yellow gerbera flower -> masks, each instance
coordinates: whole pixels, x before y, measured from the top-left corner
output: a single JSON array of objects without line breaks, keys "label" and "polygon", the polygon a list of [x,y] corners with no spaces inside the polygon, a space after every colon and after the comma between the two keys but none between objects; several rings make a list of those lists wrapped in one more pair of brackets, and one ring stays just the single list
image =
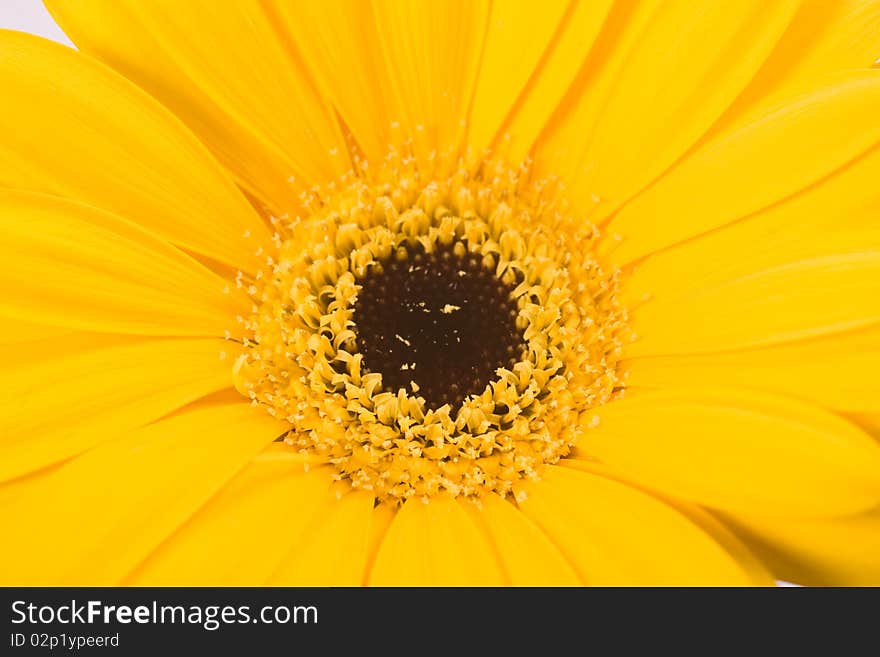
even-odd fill
[{"label": "yellow gerbera flower", "polygon": [[4,527],[0,579],[3,584],[771,584],[777,577],[807,584],[880,584],[880,214],[880,70],[880,1],[634,0],[546,1],[534,8],[515,1],[45,0],[81,52],[16,32],[0,33],[0,169],[2,409],[0,423],[0,518]]}]

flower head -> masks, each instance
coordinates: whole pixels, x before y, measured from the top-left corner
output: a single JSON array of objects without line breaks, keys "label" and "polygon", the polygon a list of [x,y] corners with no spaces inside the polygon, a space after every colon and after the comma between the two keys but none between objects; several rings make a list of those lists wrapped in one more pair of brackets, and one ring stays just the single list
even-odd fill
[{"label": "flower head", "polygon": [[559,2],[532,11],[515,2],[375,2],[46,0],[80,52],[12,32],[0,32],[0,170],[2,410],[0,414],[0,519],[19,530],[4,546],[0,582],[11,584],[768,584],[779,578],[811,585],[880,582],[880,397],[871,377],[880,367],[880,234],[876,222],[880,135],[879,2]]}]

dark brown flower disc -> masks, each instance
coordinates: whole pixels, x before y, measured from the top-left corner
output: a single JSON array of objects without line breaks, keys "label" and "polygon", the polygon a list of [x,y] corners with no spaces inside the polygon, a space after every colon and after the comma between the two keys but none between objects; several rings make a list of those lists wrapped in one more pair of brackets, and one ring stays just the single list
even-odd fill
[{"label": "dark brown flower disc", "polygon": [[470,395],[481,394],[501,366],[510,368],[520,359],[525,346],[522,334],[516,327],[517,305],[512,296],[513,286],[504,283],[474,254],[456,255],[450,246],[427,254],[421,246],[399,253],[357,281],[362,287],[353,308],[358,349],[368,370],[382,374],[384,389],[393,393],[402,388],[413,394],[413,382],[417,387],[416,394],[424,397],[429,408],[437,408],[447,403],[455,409]]}]

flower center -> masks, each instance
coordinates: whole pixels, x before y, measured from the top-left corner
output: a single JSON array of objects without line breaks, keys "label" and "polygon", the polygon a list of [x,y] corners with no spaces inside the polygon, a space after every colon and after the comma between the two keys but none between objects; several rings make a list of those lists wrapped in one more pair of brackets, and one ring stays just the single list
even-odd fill
[{"label": "flower center", "polygon": [[400,388],[411,390],[424,398],[431,409],[449,404],[456,410],[466,397],[481,393],[500,368],[512,369],[523,354],[525,343],[516,323],[518,308],[513,295],[514,287],[499,280],[478,254],[467,254],[463,246],[458,251],[447,246],[428,253],[418,244],[411,250],[405,247],[357,280],[361,288],[354,306],[353,320],[357,337],[357,351],[363,355],[363,364],[369,371],[382,373],[383,390],[395,393]]},{"label": "flower center", "polygon": [[513,495],[520,480],[539,477],[542,464],[557,462],[598,421],[592,409],[621,393],[623,384],[617,368],[622,346],[629,339],[625,310],[617,300],[618,274],[602,265],[594,253],[599,230],[571,214],[556,182],[533,178],[528,168],[487,161],[477,170],[438,159],[430,171],[420,170],[411,157],[393,153],[377,171],[364,169],[303,199],[306,216],[273,218],[277,230],[274,253],[267,254],[267,267],[250,279],[241,274],[237,282],[254,300],[251,316],[240,319],[244,349],[232,371],[237,390],[290,426],[285,441],[292,449],[335,466],[337,478],[390,502],[442,493],[476,498],[489,493]]}]

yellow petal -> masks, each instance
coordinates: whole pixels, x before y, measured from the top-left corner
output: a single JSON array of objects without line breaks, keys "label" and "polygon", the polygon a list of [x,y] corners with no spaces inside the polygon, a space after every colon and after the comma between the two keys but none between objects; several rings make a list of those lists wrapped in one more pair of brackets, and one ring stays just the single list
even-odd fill
[{"label": "yellow petal", "polygon": [[791,342],[776,346],[716,353],[675,355],[637,358],[624,362],[627,372],[627,385],[639,388],[687,387],[696,383],[711,386],[738,386],[781,393],[801,398],[825,407],[845,411],[880,411],[880,395],[875,386],[876,374],[880,369],[880,325],[863,330],[840,333],[820,338]]},{"label": "yellow petal", "polygon": [[773,98],[756,108],[676,166],[669,174],[623,208],[608,224],[604,248],[620,264],[627,263],[757,212],[824,179],[871,150],[880,140],[880,125],[876,120],[880,107],[880,70],[847,72],[816,88],[781,99]]},{"label": "yellow petal", "polygon": [[608,467],[595,461],[581,460],[573,458],[565,458],[558,463],[562,466],[592,473],[615,480],[640,490],[658,499],[675,509],[710,536],[730,554],[749,575],[755,585],[775,586],[776,579],[765,566],[734,533],[711,513],[697,505],[659,493],[655,490],[646,489],[637,482]]},{"label": "yellow petal", "polygon": [[48,359],[41,358],[38,351],[31,362],[23,357],[5,370],[0,389],[0,481],[8,480],[76,455],[102,442],[144,425],[203,396],[231,385],[230,361],[220,360],[219,353],[230,346],[221,340],[194,339],[142,340],[105,337],[105,346],[76,350]]},{"label": "yellow petal", "polygon": [[37,488],[55,472],[65,464],[62,462],[27,474],[10,481],[0,483],[0,512],[16,499],[24,495],[27,491]]},{"label": "yellow petal", "polygon": [[374,496],[364,491],[354,491],[343,495],[340,499],[333,499],[323,514],[315,519],[312,526],[304,532],[269,580],[269,585],[292,586],[357,586],[363,583],[367,562]]},{"label": "yellow petal", "polygon": [[734,266],[726,270],[719,262],[719,273],[707,275],[705,285],[698,283],[681,293],[652,299],[633,311],[632,327],[638,338],[624,350],[627,356],[694,354],[763,347],[864,329],[880,324],[880,296],[877,283],[880,279],[880,230],[865,230],[825,234],[814,239],[812,243],[783,246],[777,251],[750,258],[752,267]]},{"label": "yellow petal", "polygon": [[489,2],[485,0],[447,0],[443,2],[377,2],[372,4],[391,94],[391,120],[399,121],[407,134],[413,138],[415,151],[420,163],[427,166],[432,159],[431,152],[454,151],[462,142],[480,60],[489,13]]},{"label": "yellow petal", "polygon": [[5,318],[0,324],[0,358],[14,356],[19,350],[17,346],[40,341],[52,343],[55,339],[72,334],[71,329],[63,327],[56,327],[21,321],[10,318]]},{"label": "yellow petal", "polygon": [[875,148],[820,182],[751,216],[652,254],[640,262],[622,279],[626,304],[631,308],[647,300],[664,299],[712,286],[740,275],[793,260],[795,256],[828,254],[838,247],[848,249],[877,242],[870,231],[876,231],[876,209],[880,200],[880,187],[875,184],[880,175],[880,149]]},{"label": "yellow petal", "polygon": [[805,0],[800,6],[787,31],[756,77],[738,100],[731,114],[739,113],[763,96],[800,85],[838,71],[871,67],[880,55],[880,46],[877,36],[880,31],[880,2],[876,0]]},{"label": "yellow petal", "polygon": [[331,109],[322,101],[297,55],[285,46],[258,0],[217,3],[207,0],[190,0],[182,4],[174,0],[52,0],[46,3],[59,23],[78,47],[112,66],[160,99],[191,127],[247,189],[277,212],[296,205],[298,189],[287,181],[292,175],[307,185],[328,182],[349,168],[346,147]]},{"label": "yellow petal", "polygon": [[738,533],[771,568],[780,579],[811,586],[880,586],[880,508],[860,515],[822,519],[806,519],[768,518],[754,515],[742,516],[725,515],[724,520],[735,527]]},{"label": "yellow petal", "polygon": [[863,428],[876,438],[880,439],[880,413],[861,413],[851,415],[850,419]]},{"label": "yellow petal", "polygon": [[330,99],[346,125],[352,132],[359,146],[369,160],[380,163],[391,144],[390,85],[386,75],[371,3],[342,0],[267,0],[266,5],[270,15],[302,58],[324,97]]},{"label": "yellow petal", "polygon": [[739,566],[747,575],[752,585],[771,587],[776,586],[777,580],[764,563],[758,559],[755,555],[730,529],[702,507],[677,500],[664,499],[665,502],[674,508],[709,535],[729,554],[734,558]]},{"label": "yellow petal", "polygon": [[434,497],[427,502],[414,498],[407,501],[395,516],[381,545],[370,576],[370,584],[384,586],[468,586],[501,585],[504,580],[496,555],[487,538],[459,502],[449,497]]},{"label": "yellow petal", "polygon": [[365,586],[369,581],[373,566],[380,547],[395,516],[398,508],[387,502],[378,505],[373,510],[370,527],[370,534],[367,553],[367,562],[362,582]]},{"label": "yellow petal", "polygon": [[329,508],[330,498],[326,493],[332,482],[331,469],[326,467],[312,468],[305,472],[302,464],[279,459],[257,460],[253,462],[239,474],[182,527],[172,535],[139,567],[124,581],[126,585],[151,586],[262,586],[313,520],[323,517]]},{"label": "yellow petal", "polygon": [[624,484],[594,474],[556,466],[546,466],[542,473],[541,480],[524,486],[520,506],[524,513],[540,526],[574,566],[583,581],[592,585],[747,585],[755,583],[748,571],[744,568],[710,536],[676,510],[656,499]]},{"label": "yellow petal", "polygon": [[73,460],[28,489],[0,510],[3,525],[17,527],[14,540],[4,541],[0,551],[0,582],[23,585],[115,585],[168,535],[202,505],[256,453],[285,429],[280,423],[242,400],[238,404],[198,409],[117,437]]},{"label": "yellow petal", "polygon": [[128,221],[88,206],[54,197],[15,191],[0,191],[0,223],[6,255],[0,265],[0,314],[26,322],[59,326],[80,330],[158,335],[223,336],[226,329],[234,327],[236,314],[247,310],[246,298],[234,290],[225,294],[226,282],[183,252]]},{"label": "yellow petal", "polygon": [[[253,268],[260,263],[252,252],[270,236],[264,224],[207,150],[167,109],[125,79],[70,48],[18,32],[0,31],[0,84],[5,100],[0,105],[0,185],[56,194],[73,198],[131,218],[180,246],[243,269]],[[246,230],[254,236],[250,244],[241,238]]]},{"label": "yellow petal", "polygon": [[510,502],[502,499],[493,493],[481,498],[479,507],[473,504],[467,505],[473,516],[486,527],[504,573],[507,584],[518,586],[579,586],[581,582],[576,573],[560,552],[540,529]]},{"label": "yellow petal", "polygon": [[122,336],[103,333],[93,333],[79,332],[63,327],[55,327],[23,322],[10,318],[3,318],[0,322],[0,362],[7,371],[19,366],[45,361],[79,352],[83,352],[132,340],[129,336]]},{"label": "yellow petal", "polygon": [[[635,44],[640,40],[647,24],[653,19],[662,0],[633,0],[614,4],[601,31],[575,80],[544,127],[541,137],[534,146],[535,167],[539,172],[552,175],[564,170],[570,180],[576,180],[583,172],[578,169],[587,144],[591,141],[595,125],[611,91],[616,85],[622,68]],[[575,183],[567,188],[567,195],[583,213],[589,213],[600,200],[587,186]],[[578,6],[589,5],[593,3],[579,3]]]},{"label": "yellow petal", "polygon": [[576,98],[566,98],[563,118],[555,120],[553,129],[543,137],[539,160],[546,161],[575,189],[580,188],[598,199],[621,202],[638,192],[682,156],[718,119],[754,75],[782,35],[798,4],[792,1],[737,0],[702,4],[698,10],[689,0],[674,0],[660,3],[641,3],[632,9],[631,23],[643,29],[637,36],[624,30],[618,47],[627,49],[618,58],[612,53],[603,53],[613,67],[614,80],[608,87],[600,83],[601,109],[593,103],[591,78],[584,79],[575,91]]},{"label": "yellow petal", "polygon": [[585,435],[577,447],[577,457],[595,458],[636,481],[670,495],[714,508],[772,515],[809,517],[860,512],[880,503],[880,445],[850,422],[810,404],[764,393],[721,389],[671,389],[636,393],[598,409],[599,424]]},{"label": "yellow petal", "polygon": [[613,3],[608,0],[574,3],[558,0],[542,3],[540,11],[524,11],[523,5],[516,0],[499,0],[492,3],[486,40],[470,115],[468,142],[478,153],[506,132],[510,141],[507,145],[511,159],[517,161],[523,159],[549,117],[573,82],[587,57]]}]

